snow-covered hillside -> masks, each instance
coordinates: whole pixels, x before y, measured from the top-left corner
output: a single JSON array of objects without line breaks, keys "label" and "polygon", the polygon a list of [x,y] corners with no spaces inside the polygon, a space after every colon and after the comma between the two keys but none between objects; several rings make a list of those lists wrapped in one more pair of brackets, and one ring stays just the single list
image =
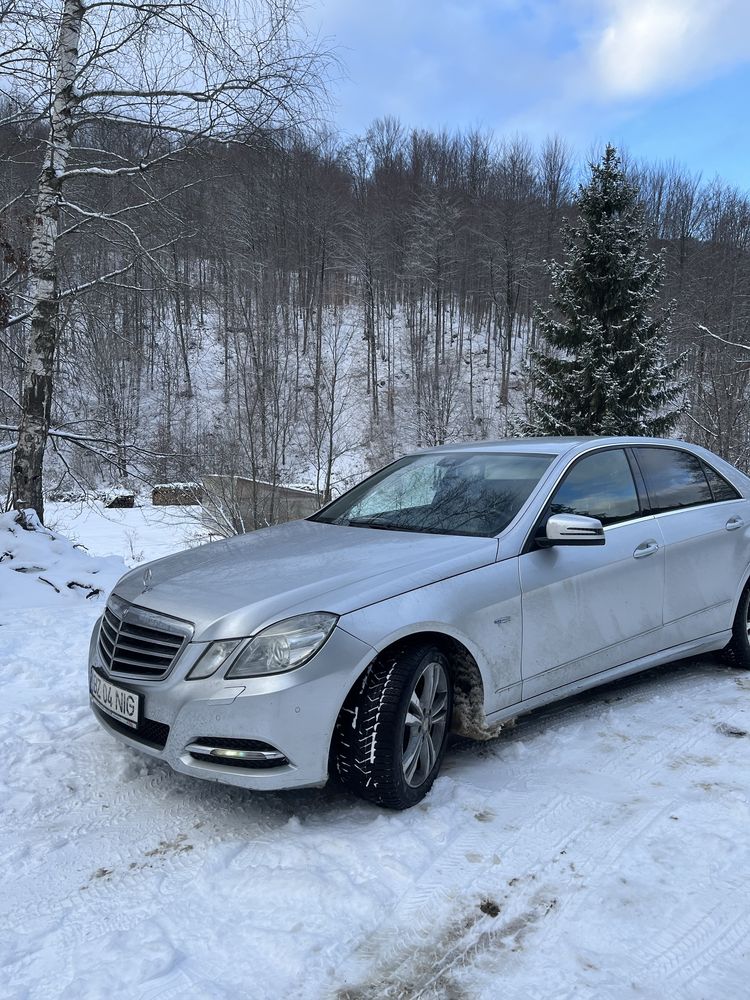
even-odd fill
[{"label": "snow-covered hillside", "polygon": [[[750,878],[750,677],[709,658],[670,666],[536,713],[488,745],[459,742],[449,751],[443,775],[423,805],[402,814],[385,812],[330,789],[263,796],[188,779],[114,741],[98,727],[88,708],[86,657],[88,637],[104,598],[59,593],[37,581],[20,602],[0,563],[0,737],[3,765],[0,775],[2,886],[0,909],[0,994],[14,1000],[324,1000],[379,1000],[386,997],[479,1000],[572,1000],[744,998],[750,976],[748,885]],[[131,563],[186,543],[187,524],[150,521],[159,510],[72,513],[61,506],[54,514],[98,559],[75,553],[96,577],[113,582],[115,560],[102,564],[98,556],[117,552]],[[66,544],[41,537],[35,550],[22,556],[41,565],[43,554]]]}]

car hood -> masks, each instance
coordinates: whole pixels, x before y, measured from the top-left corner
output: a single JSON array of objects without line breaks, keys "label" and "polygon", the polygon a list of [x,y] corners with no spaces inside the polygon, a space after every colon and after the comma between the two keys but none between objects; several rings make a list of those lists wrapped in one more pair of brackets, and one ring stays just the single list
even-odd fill
[{"label": "car hood", "polygon": [[344,526],[301,520],[189,549],[132,570],[119,580],[113,593],[141,607],[195,623],[195,640],[238,637],[251,634],[268,624],[305,611],[329,611],[340,615],[495,561],[498,545],[495,538],[426,534]]}]

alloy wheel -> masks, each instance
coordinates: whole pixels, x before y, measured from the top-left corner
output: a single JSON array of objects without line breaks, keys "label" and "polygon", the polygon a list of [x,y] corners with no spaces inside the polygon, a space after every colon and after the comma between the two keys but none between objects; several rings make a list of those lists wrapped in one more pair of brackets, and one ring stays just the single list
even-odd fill
[{"label": "alloy wheel", "polygon": [[424,666],[412,690],[404,724],[402,763],[404,778],[409,787],[418,787],[426,781],[434,767],[443,742],[447,719],[449,685],[444,664],[432,660]]}]

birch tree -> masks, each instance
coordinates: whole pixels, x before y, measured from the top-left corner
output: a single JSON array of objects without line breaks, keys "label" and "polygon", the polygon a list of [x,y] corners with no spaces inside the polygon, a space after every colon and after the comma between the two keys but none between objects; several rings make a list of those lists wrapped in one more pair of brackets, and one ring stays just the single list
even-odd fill
[{"label": "birch tree", "polygon": [[[147,259],[153,268],[169,268],[160,258],[174,239],[150,239],[135,223],[139,210],[158,202],[169,212],[169,193],[151,185],[154,170],[200,152],[209,144],[242,142],[299,124],[321,82],[322,53],[301,34],[295,0],[252,0],[236,5],[214,0],[113,0],[3,0],[0,9],[0,85],[7,98],[7,110],[0,126],[42,131],[43,160],[32,199],[32,232],[20,312],[6,318],[5,327],[26,324],[28,333],[10,499],[15,507],[31,507],[43,518],[42,470],[50,423],[61,304],[105,283],[126,284],[136,259]],[[59,257],[61,241],[83,230],[95,230],[107,248],[105,268],[72,287],[61,287]],[[130,153],[113,152],[106,139],[111,128],[130,134]]]}]

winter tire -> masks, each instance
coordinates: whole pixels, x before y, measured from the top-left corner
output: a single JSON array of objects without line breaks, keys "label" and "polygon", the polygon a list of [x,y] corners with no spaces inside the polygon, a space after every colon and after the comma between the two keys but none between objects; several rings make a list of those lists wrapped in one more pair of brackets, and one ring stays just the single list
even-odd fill
[{"label": "winter tire", "polygon": [[441,765],[449,732],[453,703],[453,687],[447,657],[434,645],[420,645],[402,649],[376,660],[355,687],[342,710],[337,724],[332,751],[334,771],[344,786],[361,797],[388,808],[405,809],[422,800],[432,786]]},{"label": "winter tire", "polygon": [[731,664],[741,669],[750,669],[750,583],[744,590],[740,599],[733,625],[732,638],[724,651],[725,655]]}]

